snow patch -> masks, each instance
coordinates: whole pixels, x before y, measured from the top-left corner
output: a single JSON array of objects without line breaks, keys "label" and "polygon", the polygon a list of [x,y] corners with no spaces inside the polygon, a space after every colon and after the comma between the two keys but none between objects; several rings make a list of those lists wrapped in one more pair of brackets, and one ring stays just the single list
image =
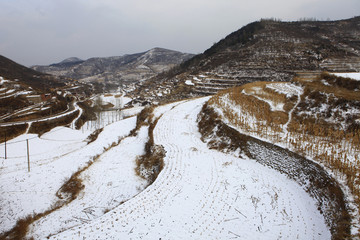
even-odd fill
[{"label": "snow patch", "polygon": [[355,72],[351,73],[331,73],[333,74],[340,77],[349,78],[360,81],[360,73],[358,72]]},{"label": "snow patch", "polygon": [[289,98],[295,95],[297,96],[303,94],[303,87],[295,85],[296,84],[290,83],[268,83],[270,84],[266,84],[266,88],[272,89],[276,91],[278,93],[283,94],[287,96],[287,98]]},{"label": "snow patch", "polygon": [[192,86],[196,85],[190,80],[186,80],[185,83],[187,85]]}]

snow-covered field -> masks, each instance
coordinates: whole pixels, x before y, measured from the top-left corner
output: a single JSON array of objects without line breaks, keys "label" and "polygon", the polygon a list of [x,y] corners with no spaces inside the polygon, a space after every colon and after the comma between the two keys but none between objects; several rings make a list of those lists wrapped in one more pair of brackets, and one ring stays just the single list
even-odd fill
[{"label": "snow-covered field", "polygon": [[[0,189],[1,202],[0,217],[0,233],[9,230],[17,219],[33,212],[42,212],[57,200],[55,194],[65,179],[94,156],[102,153],[101,157],[88,169],[81,174],[85,188],[74,201],[33,224],[28,235],[40,240],[50,235],[50,239],[236,239],[331,239],[330,232],[317,208],[315,201],[297,183],[280,173],[244,156],[240,158],[235,156],[208,149],[207,145],[200,140],[201,136],[197,129],[196,118],[207,98],[202,98],[159,107],[154,112],[155,116],[161,117],[154,130],[154,142],[165,147],[166,153],[164,168],[154,183],[145,189],[145,181],[135,175],[135,157],[143,153],[144,144],[147,139],[147,130],[144,126],[137,136],[127,137],[118,145],[103,153],[103,149],[127,134],[135,125],[135,118],[130,118],[107,126],[96,141],[88,145],[81,141],[86,138],[87,133],[63,128],[56,129],[41,138],[33,138],[31,148],[37,151],[38,158],[32,157],[33,166],[31,172],[27,172],[26,160],[22,154],[17,162],[2,159]],[[46,150],[46,144],[51,144],[46,139],[62,139],[50,146],[52,150]],[[30,136],[21,136],[12,142],[19,141]]]},{"label": "snow-covered field", "polygon": [[[250,239],[330,239],[330,233],[317,209],[315,202],[298,184],[272,169],[267,168],[246,157],[240,158],[208,149],[206,144],[201,141],[197,128],[196,119],[202,105],[206,99],[199,99],[159,108],[154,112],[157,117],[163,114],[154,131],[155,143],[163,145],[166,151],[165,166],[156,181],[144,190],[145,182],[134,174],[135,156],[141,154],[146,137],[146,129],[141,130],[137,137],[125,138],[120,144],[102,155],[99,160],[81,175],[84,180],[85,188],[76,200],[35,223],[31,228],[29,235],[41,240],[50,235],[54,239],[159,239],[229,239],[233,238]],[[1,172],[1,190],[2,202],[8,203],[1,208],[1,231],[9,229],[16,219],[34,211],[42,211],[56,200],[55,193],[62,183],[64,178],[68,176],[91,157],[101,151],[103,147],[130,131],[135,123],[135,119],[131,118],[108,126],[100,135],[97,141],[88,145],[74,146],[64,151],[62,146],[57,146],[58,152],[51,150],[46,154],[58,155],[66,151],[70,154],[53,159],[39,166],[34,166],[30,173],[23,169],[9,171],[11,163],[3,161]],[[47,138],[58,135],[61,130],[54,131]],[[78,130],[78,140],[85,138]],[[34,141],[32,148],[36,149],[45,143],[37,146]]]},{"label": "snow-covered field", "polygon": [[[7,159],[4,159],[5,153],[5,145],[1,143],[0,152],[1,159],[0,178],[0,196],[1,201],[0,212],[0,226],[1,232],[8,230],[14,225],[17,219],[22,218],[33,213],[38,213],[46,210],[59,199],[55,195],[58,190],[70,176],[80,168],[84,166],[95,156],[102,153],[106,147],[117,141],[119,137],[125,136],[135,126],[136,118],[134,117],[114,124],[107,127],[99,136],[96,142],[87,145],[86,139],[90,132],[84,132],[62,127],[56,128],[40,137],[32,134],[28,134],[22,135],[12,140],[7,143]],[[26,139],[29,139],[30,167],[30,172],[28,172],[27,153],[27,146]]]},{"label": "snow-covered field", "polygon": [[99,97],[104,105],[109,103],[113,105],[115,109],[116,108],[119,109],[119,108],[123,108],[125,104],[131,101],[131,99],[127,97],[123,96],[122,92],[117,94],[104,94],[99,96]]}]

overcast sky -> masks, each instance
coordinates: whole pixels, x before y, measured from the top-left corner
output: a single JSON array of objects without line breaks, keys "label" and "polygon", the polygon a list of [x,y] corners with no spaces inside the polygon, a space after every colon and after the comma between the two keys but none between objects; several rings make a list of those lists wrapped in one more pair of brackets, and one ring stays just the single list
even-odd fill
[{"label": "overcast sky", "polygon": [[76,57],[83,58],[113,56],[142,52],[155,47],[159,47],[191,53],[201,53],[213,44],[232,32],[251,22],[264,18],[272,17],[290,21],[313,17],[324,20],[330,19],[335,20],[349,18],[360,15],[360,0],[235,0],[0,0],[0,54],[26,66],[38,64],[49,64],[58,62],[69,57]]}]

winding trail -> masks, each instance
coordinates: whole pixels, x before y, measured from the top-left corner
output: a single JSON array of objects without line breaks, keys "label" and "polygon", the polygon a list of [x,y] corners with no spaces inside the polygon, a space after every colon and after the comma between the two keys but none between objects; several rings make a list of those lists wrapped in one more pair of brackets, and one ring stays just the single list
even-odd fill
[{"label": "winding trail", "polygon": [[99,217],[51,237],[51,239],[198,239],[230,239],[234,238],[247,239],[331,239],[330,233],[325,224],[323,216],[318,212],[315,202],[298,184],[276,171],[263,166],[255,161],[246,157],[241,158],[208,149],[207,145],[200,140],[201,136],[197,129],[196,118],[207,98],[202,98],[181,103],[173,108],[165,110],[154,131],[155,144],[163,145],[166,151],[165,165],[155,182],[130,200]]},{"label": "winding trail", "polygon": [[284,134],[283,138],[285,138],[287,136],[288,130],[288,126],[290,123],[292,119],[292,115],[293,113],[296,109],[299,104],[300,104],[301,100],[301,96],[303,93],[303,91],[296,90],[295,87],[293,90],[297,91],[296,92],[297,100],[294,106],[288,113],[288,120],[283,126],[283,130],[285,134]]}]

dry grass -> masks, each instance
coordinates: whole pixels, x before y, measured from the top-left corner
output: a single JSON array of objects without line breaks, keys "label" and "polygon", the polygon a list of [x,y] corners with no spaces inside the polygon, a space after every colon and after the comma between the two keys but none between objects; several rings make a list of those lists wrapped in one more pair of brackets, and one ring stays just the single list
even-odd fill
[{"label": "dry grass", "polygon": [[80,170],[74,173],[62,186],[55,195],[60,199],[66,199],[66,202],[70,202],[76,198],[80,192],[80,191],[84,189],[85,187],[82,183],[82,179],[80,178],[80,174],[90,167],[90,165],[94,162],[89,162],[87,166]]},{"label": "dry grass", "polygon": [[0,127],[0,143],[1,143],[5,142],[5,135],[7,141],[16,137],[20,135],[25,133],[26,129],[28,128],[28,124],[21,124],[21,125],[2,127]]},{"label": "dry grass", "polygon": [[[143,114],[139,113],[138,119],[137,126],[149,125],[148,130],[148,140],[145,145],[145,154],[137,157],[136,161],[136,165],[135,171],[137,175],[147,180],[149,184],[153,183],[163,168],[164,164],[165,150],[161,145],[155,145],[154,140],[153,131],[156,126],[158,121],[160,117],[153,121],[152,120],[153,116],[152,112],[153,108],[146,110]],[[144,117],[147,116],[147,118]]]},{"label": "dry grass", "polygon": [[151,121],[153,117],[153,113],[154,107],[152,106],[147,106],[137,115],[137,119],[136,126],[130,133],[131,136],[136,136],[137,132],[139,131],[142,126],[148,126]]},{"label": "dry grass", "polygon": [[98,129],[96,130],[87,137],[87,144],[89,144],[95,141],[96,141],[96,140],[101,132],[103,131],[103,128]]},{"label": "dry grass", "polygon": [[[294,107],[297,97],[287,99],[288,103],[284,108],[285,112],[272,112],[266,102],[258,99],[251,95],[242,94],[243,88],[245,91],[254,87],[259,87],[264,89],[265,94],[273,94],[264,87],[267,83],[259,83],[249,84],[220,93],[211,99],[208,103],[221,109],[225,117],[230,123],[243,131],[268,140],[275,143],[285,144],[288,148],[293,150],[302,155],[311,157],[330,169],[339,177],[345,180],[355,199],[355,203],[360,210],[360,124],[355,122],[356,115],[348,115],[346,120],[341,116],[335,115],[338,122],[344,121],[350,125],[346,128],[341,128],[340,124],[330,122],[325,120],[329,114],[317,115],[315,116],[300,114],[314,107],[320,108],[324,103],[328,104],[330,111],[340,106],[346,110],[346,106],[359,107],[360,95],[358,91],[353,91],[346,86],[348,79],[341,78],[337,79],[323,74],[321,77],[312,81],[302,81],[299,79],[295,79],[296,84],[302,84],[304,91],[300,103],[294,111],[285,136],[281,125],[288,121],[288,111]],[[275,100],[283,101],[282,96],[274,95]],[[229,101],[234,105],[231,107],[227,106]],[[326,79],[327,84],[324,84],[323,79]],[[256,121],[249,121],[250,118]]]}]

